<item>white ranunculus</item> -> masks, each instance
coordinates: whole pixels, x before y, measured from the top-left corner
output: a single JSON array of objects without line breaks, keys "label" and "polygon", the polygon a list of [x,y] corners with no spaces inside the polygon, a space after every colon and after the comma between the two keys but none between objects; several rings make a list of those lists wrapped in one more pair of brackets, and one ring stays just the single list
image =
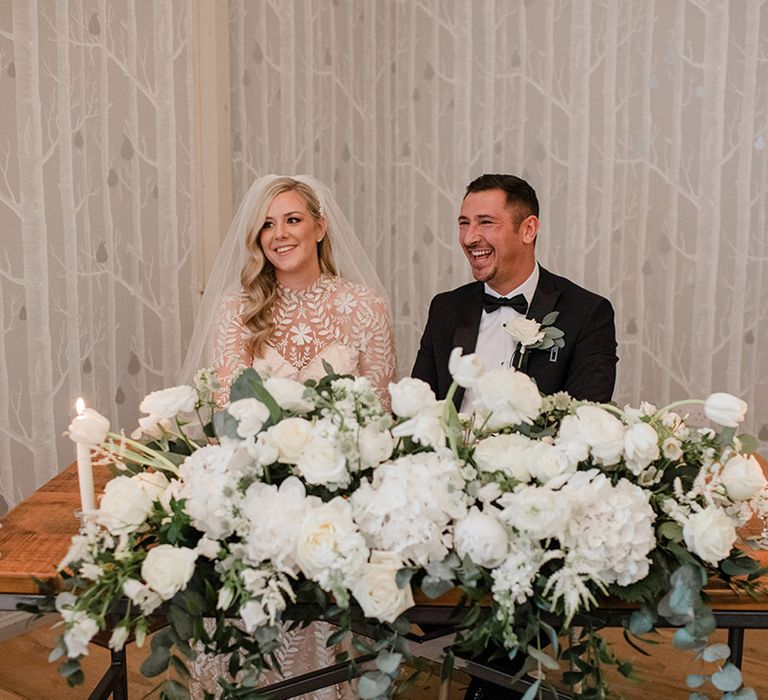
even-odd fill
[{"label": "white ranunculus", "polygon": [[711,505],[704,509],[691,515],[684,524],[683,534],[686,545],[692,552],[708,563],[715,565],[728,556],[736,540],[736,532],[734,524],[725,512],[717,506]]},{"label": "white ranunculus", "polygon": [[403,567],[403,560],[395,553],[375,550],[371,552],[370,561],[364,565],[359,576],[351,588],[352,594],[358,602],[365,616],[384,622],[393,622],[400,614],[414,605],[414,601],[410,584],[406,584],[404,588],[398,588],[396,581],[396,575],[399,569]]},{"label": "white ranunculus", "polygon": [[266,614],[261,603],[255,600],[251,600],[241,606],[239,613],[248,634],[253,634],[255,630],[269,623],[269,618]]},{"label": "white ranunculus", "polygon": [[221,548],[220,543],[216,540],[210,539],[206,534],[200,538],[195,548],[198,557],[203,557],[209,559],[216,559]]},{"label": "white ranunculus", "polygon": [[525,453],[528,448],[533,444],[529,438],[517,433],[510,434],[497,434],[483,439],[477,442],[474,453],[475,463],[480,471],[493,472],[499,471],[521,482],[528,482],[531,478]]},{"label": "white ranunculus", "polygon": [[197,553],[192,549],[184,547],[175,547],[169,544],[160,544],[149,550],[141,568],[141,574],[148,587],[160,595],[163,600],[169,600],[178,592],[184,589],[191,578],[194,572]]},{"label": "white ranunculus", "polygon": [[429,384],[419,379],[407,377],[398,382],[389,384],[389,390],[392,401],[392,410],[398,417],[409,418],[415,416],[422,411],[431,407],[436,403],[436,397]]},{"label": "white ranunculus", "polygon": [[658,435],[655,429],[649,424],[645,422],[638,422],[631,426],[624,435],[624,446],[625,458],[627,466],[634,475],[639,475],[646,467],[659,458],[660,454],[658,443]]},{"label": "white ranunculus", "polygon": [[68,428],[68,432],[69,436],[73,441],[90,447],[94,447],[100,444],[105,440],[110,428],[110,423],[108,419],[93,409],[87,407],[81,415],[76,416],[70,424]]},{"label": "white ranunculus", "polygon": [[395,438],[410,437],[415,441],[425,446],[429,446],[436,450],[445,446],[446,439],[441,420],[443,408],[442,402],[436,402],[431,406],[422,410],[413,417],[396,426],[392,430],[392,434]]},{"label": "white ranunculus", "polygon": [[473,387],[485,371],[485,367],[481,358],[475,353],[466,355],[462,355],[462,347],[457,347],[452,350],[450,355],[448,364],[449,372],[455,382],[460,386],[466,388]]},{"label": "white ranunculus", "polygon": [[496,517],[488,512],[482,512],[476,507],[472,507],[466,516],[456,523],[454,529],[454,546],[460,557],[468,556],[476,565],[488,568],[495,568],[503,562],[507,555],[509,539],[506,530]]},{"label": "white ranunculus", "polygon": [[98,630],[98,622],[83,611],[78,611],[71,614],[67,622],[68,623],[63,638],[67,653],[68,658],[75,658],[88,654],[88,645],[91,640]]},{"label": "white ranunculus", "polygon": [[490,504],[498,499],[502,494],[501,488],[497,482],[489,482],[480,487],[476,495],[477,501],[484,504]]},{"label": "white ranunculus", "polygon": [[662,442],[662,452],[665,458],[672,461],[678,461],[683,455],[681,443],[677,438],[669,437]]},{"label": "white ranunculus", "polygon": [[705,414],[709,420],[722,426],[736,428],[744,419],[748,408],[748,404],[740,399],[730,394],[719,392],[710,395],[705,401],[704,408]]},{"label": "white ranunculus", "polygon": [[240,437],[247,438],[255,435],[261,431],[262,427],[269,417],[269,410],[265,404],[255,398],[245,398],[232,402],[227,409],[228,413],[238,420],[238,425],[237,432]]},{"label": "white ranunculus", "polygon": [[115,651],[119,651],[122,650],[129,636],[130,631],[128,626],[124,625],[115,627],[110,637],[108,644],[109,648]]},{"label": "white ranunculus", "polygon": [[542,484],[548,483],[554,479],[572,474],[577,470],[577,464],[570,460],[566,453],[557,447],[541,441],[533,441],[532,445],[524,454],[528,471],[532,477]]},{"label": "white ranunculus", "polygon": [[374,424],[370,424],[358,432],[358,446],[362,468],[374,467],[390,458],[394,445],[394,441],[392,435],[389,430],[382,429]]},{"label": "white ranunculus", "polygon": [[263,431],[256,435],[255,440],[246,442],[246,448],[251,457],[256,460],[257,464],[263,467],[270,465],[277,461],[279,456],[279,451],[269,431]]},{"label": "white ranunculus", "polygon": [[523,346],[528,347],[537,343],[544,338],[544,332],[541,328],[540,324],[534,319],[528,319],[524,317],[518,317],[507,323],[505,327],[506,332],[515,340]]},{"label": "white ranunculus", "polygon": [[346,486],[349,482],[350,477],[345,456],[336,447],[331,440],[321,435],[314,435],[306,444],[296,464],[296,470],[309,484],[325,486],[332,490],[336,490],[340,487]]},{"label": "white ranunculus", "polygon": [[306,511],[299,530],[295,553],[296,562],[306,577],[315,581],[325,590],[332,591],[348,586],[357,579],[363,566],[368,559],[369,551],[362,536],[352,518],[352,509],[350,503],[342,497],[337,497],[329,501]]},{"label": "white ranunculus", "polygon": [[576,414],[579,420],[579,429],[582,436],[589,446],[593,456],[598,463],[607,466],[617,464],[620,460],[624,451],[624,438],[626,429],[622,422],[603,408],[591,405],[586,405],[578,408]]},{"label": "white ranunculus", "polygon": [[555,444],[569,459],[573,463],[577,465],[587,459],[589,455],[589,445],[586,440],[581,431],[581,425],[577,416],[573,415],[566,415],[561,422]]},{"label": "white ranunculus", "polygon": [[145,521],[151,511],[153,502],[151,498],[138,482],[127,476],[117,476],[108,482],[101,498],[97,518],[112,534],[126,534],[137,530]]},{"label": "white ranunculus", "polygon": [[145,471],[138,473],[131,477],[144,491],[153,501],[161,499],[165,492],[169,484],[167,477],[162,472],[156,471],[153,472]]},{"label": "white ranunculus", "polygon": [[149,430],[162,419],[174,418],[178,413],[193,412],[197,399],[197,393],[193,387],[186,385],[182,385],[152,392],[143,399],[140,405],[140,411],[149,415],[139,419],[140,428],[145,431]]},{"label": "white ranunculus", "polygon": [[482,415],[491,415],[486,426],[491,430],[523,423],[530,424],[540,414],[542,399],[534,381],[524,373],[511,369],[499,369],[488,370],[477,382],[474,389],[476,395],[475,406]]},{"label": "white ranunculus", "polygon": [[743,501],[751,499],[766,487],[766,480],[762,468],[754,456],[735,455],[728,460],[724,466],[721,475],[721,480],[727,491],[729,498],[734,501]]},{"label": "white ranunculus", "polygon": [[271,441],[278,449],[278,461],[289,464],[296,464],[305,446],[312,436],[313,430],[311,421],[297,417],[292,417],[283,420],[268,429],[268,435]]},{"label": "white ranunculus", "polygon": [[275,377],[270,377],[264,381],[264,386],[277,403],[282,409],[298,413],[306,413],[313,410],[315,407],[312,401],[304,396],[306,388],[302,383],[289,378]]}]

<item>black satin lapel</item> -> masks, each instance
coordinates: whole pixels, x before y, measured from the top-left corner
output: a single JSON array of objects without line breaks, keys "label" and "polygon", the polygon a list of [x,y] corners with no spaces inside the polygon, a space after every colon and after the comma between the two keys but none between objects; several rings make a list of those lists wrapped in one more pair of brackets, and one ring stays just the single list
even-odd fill
[{"label": "black satin lapel", "polygon": [[[480,282],[471,287],[458,310],[458,321],[454,332],[453,347],[462,347],[465,355],[475,351],[482,312],[482,303],[481,299],[483,286]],[[454,396],[454,405],[459,411],[465,392],[464,388],[459,386]]]},{"label": "black satin lapel", "polygon": [[481,299],[483,286],[480,282],[471,287],[458,310],[458,321],[454,332],[453,347],[463,347],[463,354],[469,354],[475,351],[482,312],[482,303]]},{"label": "black satin lapel", "polygon": [[[532,301],[528,311],[527,318],[534,319],[540,323],[545,316],[556,308],[555,306],[560,295],[560,292],[554,284],[551,275],[544,269],[540,267],[540,278]],[[528,363],[530,356],[530,350],[523,354],[519,369],[527,374]],[[519,346],[514,359],[514,366],[517,366],[519,358]]]}]

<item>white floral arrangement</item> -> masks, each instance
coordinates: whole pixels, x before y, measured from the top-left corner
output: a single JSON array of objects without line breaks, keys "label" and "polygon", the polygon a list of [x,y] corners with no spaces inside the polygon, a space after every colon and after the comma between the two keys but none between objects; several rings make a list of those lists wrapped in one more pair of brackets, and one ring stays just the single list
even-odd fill
[{"label": "white floral arrangement", "polygon": [[[394,417],[385,411],[367,379],[334,375],[302,384],[245,370],[233,384],[229,404],[218,407],[215,374],[200,371],[193,387],[183,386],[152,393],[140,404],[145,416],[132,437],[109,432],[109,422],[93,410],[77,427],[115,472],[95,512],[89,514],[60,567],[67,588],[54,599],[65,629],[51,660],[63,658],[61,671],[71,685],[83,681],[79,662],[98,630],[111,630],[110,647],[120,650],[132,635],[141,646],[149,630],[151,615],[164,615],[170,625],[156,635],[142,672],[151,677],[175,669],[162,683],[166,697],[188,697],[185,659],[201,653],[228,654],[230,676],[219,681],[222,697],[239,697],[258,686],[261,671],[273,665],[283,626],[331,619],[338,627],[328,644],[339,643],[363,617],[375,638],[355,639],[355,650],[378,654],[378,669],[362,674],[356,691],[361,698],[390,698],[401,684],[400,663],[413,660],[406,639],[414,587],[433,598],[457,587],[462,593],[455,649],[472,655],[493,644],[510,656],[527,655],[523,672],[536,669],[535,689],[560,670],[577,697],[597,697],[608,690],[600,664],[613,663],[628,676],[632,666],[616,658],[599,636],[599,622],[586,615],[606,594],[638,604],[625,623],[628,633],[641,641],[661,616],[679,627],[674,642],[719,663],[713,674],[688,677],[691,687],[709,682],[738,698],[756,697],[721,646],[707,643],[715,621],[700,595],[708,576],[719,576],[735,587],[754,594],[764,573],[739,541],[738,528],[754,517],[768,514],[768,489],[750,437],[735,435],[747,406],[729,394],[713,394],[703,403],[706,415],[723,429],[693,428],[673,405],[659,410],[645,402],[638,408],[580,402],[563,393],[542,397],[531,379],[512,368],[486,371],[479,359],[455,349],[449,362],[454,384],[444,402],[422,381],[408,378],[389,386]],[[477,398],[472,415],[458,415],[451,400],[457,386],[472,387]],[[564,650],[557,641],[575,623],[582,630],[576,643]],[[444,670],[450,671],[453,651],[447,652]]]}]

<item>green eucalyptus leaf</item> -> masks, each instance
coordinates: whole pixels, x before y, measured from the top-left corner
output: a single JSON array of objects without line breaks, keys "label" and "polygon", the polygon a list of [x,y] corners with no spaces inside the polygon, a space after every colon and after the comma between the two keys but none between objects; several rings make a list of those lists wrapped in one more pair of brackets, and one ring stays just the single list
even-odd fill
[{"label": "green eucalyptus leaf", "polygon": [[687,687],[692,688],[697,688],[701,686],[710,676],[699,674],[688,674],[686,677],[686,683]]},{"label": "green eucalyptus leaf", "polygon": [[681,628],[675,631],[673,638],[673,643],[676,648],[681,649],[694,649],[701,646],[701,641],[696,637],[686,628]]},{"label": "green eucalyptus leaf", "polygon": [[528,655],[534,659],[546,668],[552,670],[559,670],[559,663],[550,655],[534,647],[529,645],[526,650]]},{"label": "green eucalyptus leaf", "polygon": [[51,651],[48,657],[48,662],[51,663],[59,659],[64,655],[65,651],[64,647],[60,643]]},{"label": "green eucalyptus leaf", "polygon": [[181,640],[186,640],[192,638],[194,631],[194,620],[181,606],[173,604],[169,607],[168,614],[168,618],[175,631]]},{"label": "green eucalyptus leaf", "polygon": [[405,567],[398,570],[396,576],[396,584],[399,589],[403,589],[410,584],[411,579],[416,571],[416,569],[411,567]]},{"label": "green eucalyptus leaf", "polygon": [[221,411],[214,414],[213,419],[213,428],[217,438],[220,440],[223,438],[240,439],[237,433],[238,421],[226,411]]},{"label": "green eucalyptus leaf", "polygon": [[637,636],[647,633],[654,629],[655,621],[655,616],[650,608],[646,606],[642,606],[639,610],[634,611],[629,618],[629,629],[631,633]]},{"label": "green eucalyptus leaf", "polygon": [[564,683],[569,686],[572,686],[583,681],[585,677],[585,673],[581,671],[568,671],[563,674],[562,678]]},{"label": "green eucalyptus leaf", "polygon": [[533,700],[536,698],[539,688],[541,684],[541,679],[537,679],[526,691],[520,700]]},{"label": "green eucalyptus leaf", "polygon": [[726,693],[722,696],[722,700],[758,700],[758,697],[754,689],[746,686],[735,691]]},{"label": "green eucalyptus leaf", "polygon": [[683,531],[681,525],[673,521],[666,521],[659,527],[657,531],[660,536],[666,538],[666,539],[676,543],[682,542],[683,538]]},{"label": "green eucalyptus leaf", "polygon": [[451,677],[454,665],[455,657],[453,651],[449,648],[444,652],[440,677],[442,682],[448,681]]},{"label": "green eucalyptus leaf", "polygon": [[757,439],[753,436],[749,434],[741,434],[736,437],[741,442],[741,452],[748,453],[756,452],[759,448],[759,443]]},{"label": "green eucalyptus leaf", "polygon": [[66,678],[77,672],[81,670],[80,663],[79,659],[75,658],[76,659],[69,659],[62,663],[59,668],[59,673],[61,676]]},{"label": "green eucalyptus leaf", "polygon": [[555,323],[559,315],[559,311],[552,311],[545,315],[541,321],[541,325],[550,326]]},{"label": "green eucalyptus leaf", "polygon": [[375,660],[376,667],[382,672],[392,677],[397,675],[403,655],[399,653],[394,653],[386,651],[382,651],[378,655]]},{"label": "green eucalyptus leaf", "polygon": [[358,685],[358,696],[363,700],[372,700],[381,696],[385,695],[392,682],[391,678],[386,674],[380,671],[376,672],[368,672],[360,677]]},{"label": "green eucalyptus leaf", "polygon": [[164,700],[187,700],[191,697],[190,692],[186,686],[173,679],[168,679],[162,684],[160,692],[160,697]]},{"label": "green eucalyptus leaf", "polygon": [[718,644],[713,644],[708,646],[703,650],[701,655],[704,661],[711,662],[728,659],[730,655],[730,649],[728,645],[720,643]]},{"label": "green eucalyptus leaf", "polygon": [[713,685],[720,690],[725,691],[737,691],[742,684],[742,673],[734,664],[728,663],[720,670],[712,674],[710,679]]},{"label": "green eucalyptus leaf", "polygon": [[141,666],[141,673],[147,677],[154,677],[166,671],[170,662],[170,656],[169,647],[160,645],[153,649],[152,654],[144,660]]},{"label": "green eucalyptus leaf", "polygon": [[455,587],[452,580],[439,579],[433,576],[427,575],[423,579],[421,585],[422,592],[429,598],[434,599],[439,597]]}]

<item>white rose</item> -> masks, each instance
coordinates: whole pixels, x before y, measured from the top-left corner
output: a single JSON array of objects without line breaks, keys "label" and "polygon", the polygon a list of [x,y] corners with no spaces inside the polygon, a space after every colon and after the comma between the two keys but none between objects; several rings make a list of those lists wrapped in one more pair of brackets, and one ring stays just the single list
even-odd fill
[{"label": "white rose", "polygon": [[349,484],[349,473],[347,469],[345,456],[337,449],[332,442],[321,436],[315,435],[307,442],[296,464],[296,469],[306,482],[315,485],[323,485],[333,489]]},{"label": "white rose", "polygon": [[194,573],[197,555],[194,549],[183,547],[175,547],[169,544],[160,544],[149,550],[141,568],[141,574],[148,587],[160,595],[163,600],[169,600],[178,592],[184,589]]},{"label": "white rose", "polygon": [[517,433],[510,434],[497,434],[481,440],[476,445],[474,455],[475,462],[479,470],[490,472],[500,471],[521,482],[528,482],[531,477],[525,455],[525,451],[533,444],[529,438]]},{"label": "white rose", "polygon": [[389,384],[389,390],[392,401],[392,410],[397,416],[408,418],[415,416],[422,411],[433,406],[436,402],[435,394],[427,383],[419,379],[407,377],[398,382]]},{"label": "white rose", "polygon": [[108,419],[93,409],[85,408],[83,413],[75,417],[68,427],[68,432],[69,436],[73,441],[90,447],[94,447],[100,444],[105,440],[110,428],[110,423]]},{"label": "white rose", "polygon": [[622,422],[603,408],[596,406],[586,405],[578,408],[576,413],[579,420],[579,429],[584,440],[589,444],[593,456],[597,462],[605,466],[609,466],[619,463],[624,450],[624,437],[626,429]]},{"label": "white rose", "polygon": [[112,534],[125,534],[135,531],[144,523],[152,508],[153,501],[138,482],[127,476],[117,476],[108,482],[101,498],[97,517],[99,522],[106,527]]},{"label": "white rose", "polygon": [[379,428],[372,424],[359,431],[358,436],[358,446],[362,468],[374,467],[386,460],[391,456],[394,445],[394,441],[390,431]]},{"label": "white rose", "polygon": [[258,628],[263,626],[269,622],[269,618],[265,613],[262,604],[255,600],[250,600],[241,607],[239,613],[247,631],[250,635]]},{"label": "white rose", "polygon": [[534,319],[528,319],[523,317],[519,317],[506,324],[505,329],[509,335],[523,346],[528,347],[537,343],[544,338],[544,334],[539,323]]},{"label": "white rose", "polygon": [[279,461],[284,463],[295,464],[305,446],[312,436],[312,423],[303,418],[293,417],[283,420],[268,429],[268,437],[277,448]]},{"label": "white rose", "polygon": [[753,456],[746,457],[742,455],[735,455],[727,461],[721,474],[721,480],[727,491],[729,498],[734,501],[743,501],[751,499],[766,487],[766,479],[760,465]]},{"label": "white rose", "polygon": [[665,458],[672,461],[678,461],[683,455],[680,441],[673,437],[667,437],[662,443],[662,451]]},{"label": "white rose", "polygon": [[473,387],[485,371],[485,367],[482,360],[478,355],[474,353],[462,356],[462,347],[457,347],[452,350],[450,355],[448,364],[449,372],[455,382],[461,387],[468,388]]},{"label": "white rose", "polygon": [[172,418],[179,413],[193,411],[197,400],[197,392],[190,386],[182,385],[170,388],[152,392],[143,399],[140,405],[140,411],[149,415],[139,419],[139,424],[142,430],[149,430],[163,418]]},{"label": "white rose", "polygon": [[302,383],[288,378],[276,377],[270,377],[264,382],[264,386],[277,403],[282,409],[298,413],[305,413],[311,411],[315,408],[314,403],[303,396],[307,388]]},{"label": "white rose", "polygon": [[744,419],[748,408],[748,404],[740,399],[728,393],[713,393],[706,400],[704,406],[705,415],[713,422],[725,427],[737,427]]},{"label": "white rose", "polygon": [[684,522],[683,533],[684,539],[688,549],[705,561],[716,566],[720,561],[728,556],[736,539],[736,531],[733,523],[723,510],[715,506],[710,505],[703,510],[693,514]]},{"label": "white rose", "polygon": [[296,542],[295,559],[305,576],[317,582],[326,590],[330,590],[340,584],[346,586],[351,581],[355,581],[368,558],[369,553],[364,540],[352,518],[351,504],[340,496],[330,501],[309,510],[304,515]]},{"label": "white rose", "polygon": [[487,427],[491,430],[521,423],[530,424],[540,414],[542,399],[534,381],[524,373],[509,369],[493,369],[488,371],[479,379],[474,388],[476,395],[475,406],[483,415],[490,414]]},{"label": "white rose", "polygon": [[149,497],[153,501],[161,499],[169,485],[169,481],[163,473],[158,471],[152,472],[145,471],[136,474],[131,477]]},{"label": "white rose", "polygon": [[352,586],[352,594],[358,602],[365,616],[376,619],[382,622],[393,622],[403,612],[413,606],[414,602],[410,585],[406,584],[404,588],[398,588],[396,581],[396,574],[403,565],[402,559],[397,555],[391,552],[379,551],[372,551],[370,561],[364,565],[359,576]]},{"label": "white rose", "polygon": [[638,422],[630,427],[625,434],[624,441],[625,458],[627,466],[634,475],[639,475],[643,470],[660,456],[657,431],[647,422]]},{"label": "white rose", "polygon": [[240,437],[247,438],[256,435],[262,428],[264,424],[269,418],[269,411],[265,404],[254,398],[245,398],[232,402],[227,409],[228,413],[238,420],[238,425],[237,432]]},{"label": "white rose", "polygon": [[556,447],[539,441],[533,443],[524,455],[529,473],[542,484],[546,483],[556,478],[572,474],[577,470],[577,464],[571,461],[565,453]]},{"label": "white rose", "polygon": [[500,565],[506,557],[508,549],[509,539],[506,531],[497,518],[487,512],[482,512],[476,507],[472,507],[468,514],[456,523],[454,531],[454,546],[460,557],[468,556],[476,565],[488,568],[494,568]]}]

